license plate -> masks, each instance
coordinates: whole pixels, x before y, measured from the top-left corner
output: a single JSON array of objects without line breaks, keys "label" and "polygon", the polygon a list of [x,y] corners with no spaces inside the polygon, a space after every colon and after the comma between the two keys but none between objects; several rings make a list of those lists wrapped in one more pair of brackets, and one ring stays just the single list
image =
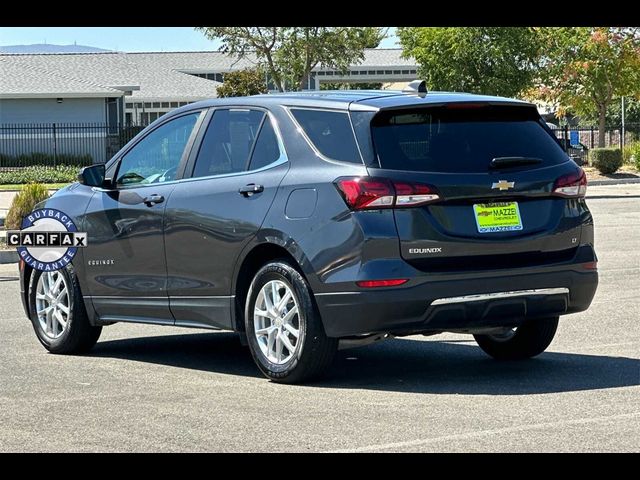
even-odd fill
[{"label": "license plate", "polygon": [[503,202],[499,203],[479,204],[473,205],[475,219],[479,233],[487,233],[522,230],[523,228],[519,210],[517,202]]}]

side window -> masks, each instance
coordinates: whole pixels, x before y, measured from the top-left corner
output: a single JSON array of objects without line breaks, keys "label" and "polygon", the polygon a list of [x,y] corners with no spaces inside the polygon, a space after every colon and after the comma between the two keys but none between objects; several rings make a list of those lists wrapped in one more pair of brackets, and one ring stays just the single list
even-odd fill
[{"label": "side window", "polygon": [[235,173],[248,170],[249,157],[265,114],[261,111],[245,109],[221,109],[216,110],[208,126],[199,150],[192,177],[199,177]]},{"label": "side window", "polygon": [[119,186],[159,183],[174,180],[181,159],[188,141],[192,133],[200,112],[182,116],[161,126],[149,134],[129,151],[122,159],[119,166],[116,181]]},{"label": "side window", "polygon": [[277,161],[280,157],[280,152],[278,140],[269,117],[266,116],[254,147],[250,162],[249,170],[256,170],[267,166]]},{"label": "side window", "polygon": [[361,164],[362,162],[356,143],[347,112],[303,109],[295,108],[290,111],[318,151],[328,158],[346,162]]}]

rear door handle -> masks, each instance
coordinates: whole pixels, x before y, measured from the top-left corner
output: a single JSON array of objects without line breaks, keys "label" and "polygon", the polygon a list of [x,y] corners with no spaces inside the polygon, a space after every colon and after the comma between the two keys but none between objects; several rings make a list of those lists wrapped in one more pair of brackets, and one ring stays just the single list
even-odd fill
[{"label": "rear door handle", "polygon": [[257,193],[260,193],[264,191],[264,186],[252,183],[240,188],[239,191],[240,194],[246,197],[249,197]]},{"label": "rear door handle", "polygon": [[152,194],[152,195],[145,197],[143,201],[146,205],[150,207],[156,204],[161,203],[164,201],[164,197],[161,195],[156,194]]}]

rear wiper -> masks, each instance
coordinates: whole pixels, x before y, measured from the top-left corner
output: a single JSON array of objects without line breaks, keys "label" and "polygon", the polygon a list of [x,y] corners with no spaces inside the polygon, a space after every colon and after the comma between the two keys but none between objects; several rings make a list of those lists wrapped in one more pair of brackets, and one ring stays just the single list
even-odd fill
[{"label": "rear wiper", "polygon": [[497,157],[492,159],[489,165],[490,168],[502,168],[517,167],[521,166],[538,164],[543,162],[543,160],[538,158],[528,157]]}]

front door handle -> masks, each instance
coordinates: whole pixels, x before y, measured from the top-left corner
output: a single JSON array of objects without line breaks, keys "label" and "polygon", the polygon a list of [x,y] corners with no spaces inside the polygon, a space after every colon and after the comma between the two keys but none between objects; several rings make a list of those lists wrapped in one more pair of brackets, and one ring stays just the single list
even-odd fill
[{"label": "front door handle", "polygon": [[240,188],[239,193],[245,197],[249,197],[257,193],[260,193],[264,191],[264,186],[252,183]]},{"label": "front door handle", "polygon": [[161,203],[164,201],[164,197],[161,195],[156,194],[152,194],[152,195],[145,197],[143,201],[146,206],[150,207],[156,204]]}]

